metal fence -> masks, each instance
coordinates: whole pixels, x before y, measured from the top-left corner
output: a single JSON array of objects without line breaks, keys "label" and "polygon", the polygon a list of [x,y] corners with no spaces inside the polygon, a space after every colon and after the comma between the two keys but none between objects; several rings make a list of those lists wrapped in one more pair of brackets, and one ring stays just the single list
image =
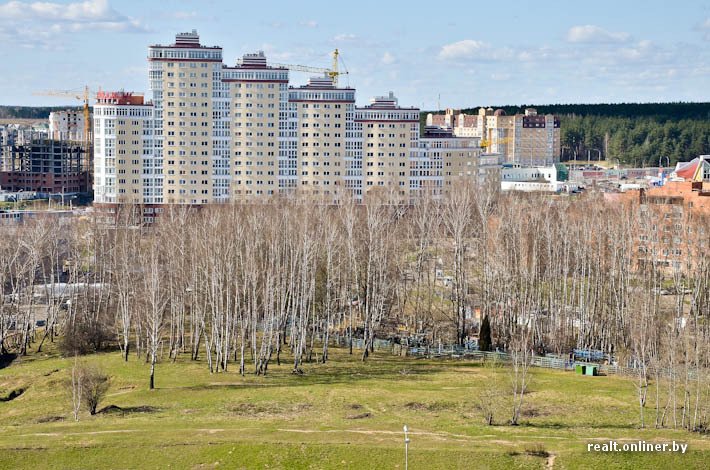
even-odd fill
[{"label": "metal fence", "polygon": [[[480,351],[456,345],[426,346],[419,347],[403,345],[392,341],[375,338],[373,342],[373,350],[388,351],[395,355],[401,356],[433,359],[438,358],[461,359],[488,362],[488,361],[511,362],[513,357],[508,353],[499,351],[495,352]],[[631,376],[639,374],[639,368],[589,362],[573,361],[563,357],[548,355],[546,356],[533,356],[530,363],[534,366],[548,369],[567,370],[574,370],[576,364],[593,364],[599,366],[599,372],[608,375],[618,375]],[[666,377],[680,376],[677,372],[665,368],[657,369],[648,367],[648,374],[653,376],[658,375]],[[349,347],[349,337],[340,337],[333,340],[335,345]],[[353,338],[353,347],[357,349],[363,349],[363,339]],[[697,378],[697,371],[691,370],[687,375],[692,379]]]}]

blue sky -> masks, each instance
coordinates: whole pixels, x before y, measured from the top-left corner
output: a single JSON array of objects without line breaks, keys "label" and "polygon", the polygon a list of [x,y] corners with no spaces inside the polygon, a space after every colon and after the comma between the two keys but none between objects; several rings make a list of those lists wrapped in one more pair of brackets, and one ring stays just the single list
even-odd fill
[{"label": "blue sky", "polygon": [[[232,64],[242,53],[263,50],[273,61],[328,67],[332,50],[338,46],[350,75],[342,80],[357,88],[357,103],[365,105],[371,96],[394,91],[402,105],[432,109],[440,106],[458,108],[500,104],[686,101],[710,101],[710,1],[516,1],[368,1],[192,1],[168,0],[0,1],[0,105],[62,105],[68,100],[33,96],[32,92],[49,88],[72,89],[87,84],[93,89],[147,91],[147,45],[173,43],[175,32],[198,29],[203,44],[223,46],[225,63]],[[292,72],[292,83],[302,84],[309,75]]]}]

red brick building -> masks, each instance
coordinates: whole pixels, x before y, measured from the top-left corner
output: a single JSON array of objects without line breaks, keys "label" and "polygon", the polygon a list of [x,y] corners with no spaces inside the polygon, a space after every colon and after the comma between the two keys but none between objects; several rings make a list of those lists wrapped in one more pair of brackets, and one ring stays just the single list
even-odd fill
[{"label": "red brick building", "polygon": [[618,194],[605,194],[606,201],[612,203],[626,203],[638,209],[638,220],[636,225],[638,232],[634,250],[640,266],[650,262],[658,263],[663,267],[676,270],[682,270],[695,260],[695,254],[702,250],[707,250],[710,239],[710,157],[704,156],[689,162],[679,164],[672,176],[680,180],[667,182],[664,186],[654,187]]},{"label": "red brick building", "polygon": [[41,138],[37,138],[26,144],[20,145],[9,145],[4,148],[0,170],[0,187],[5,190],[12,191],[31,191],[47,194],[59,194],[88,193],[90,186],[90,175],[85,169],[84,160],[86,156],[86,152],[81,143]]}]

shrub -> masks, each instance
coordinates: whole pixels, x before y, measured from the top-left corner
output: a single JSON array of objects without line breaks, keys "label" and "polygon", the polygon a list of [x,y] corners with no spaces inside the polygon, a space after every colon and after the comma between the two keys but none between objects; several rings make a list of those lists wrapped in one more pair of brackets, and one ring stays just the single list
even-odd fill
[{"label": "shrub", "polygon": [[102,318],[94,319],[83,316],[77,316],[72,323],[67,323],[60,341],[60,349],[65,357],[83,355],[100,350],[112,339],[112,333],[106,321]]},{"label": "shrub", "polygon": [[85,398],[85,404],[87,409],[91,415],[95,415],[100,402],[104,397],[109,387],[109,377],[105,375],[99,367],[95,366],[84,366],[84,370],[82,375],[84,383],[83,386],[83,391]]},{"label": "shrub", "polygon": [[480,328],[479,339],[479,351],[489,351],[491,348],[491,331],[490,322],[488,316],[486,315],[483,320]]},{"label": "shrub", "polygon": [[78,422],[78,414],[79,410],[83,405],[91,415],[95,415],[101,401],[104,397],[109,387],[109,377],[105,375],[99,367],[94,365],[89,365],[84,362],[79,362],[75,356],[75,361],[71,371],[71,379],[66,382],[67,389],[72,398],[74,419]]}]

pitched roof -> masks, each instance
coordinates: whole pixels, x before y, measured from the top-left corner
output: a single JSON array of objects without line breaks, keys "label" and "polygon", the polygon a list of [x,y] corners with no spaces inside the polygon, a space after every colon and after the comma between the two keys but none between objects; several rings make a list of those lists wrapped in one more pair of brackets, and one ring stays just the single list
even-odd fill
[{"label": "pitched roof", "polygon": [[689,162],[678,162],[676,166],[675,173],[677,177],[686,179],[687,180],[691,180],[694,178],[701,160],[701,159],[697,157]]}]

